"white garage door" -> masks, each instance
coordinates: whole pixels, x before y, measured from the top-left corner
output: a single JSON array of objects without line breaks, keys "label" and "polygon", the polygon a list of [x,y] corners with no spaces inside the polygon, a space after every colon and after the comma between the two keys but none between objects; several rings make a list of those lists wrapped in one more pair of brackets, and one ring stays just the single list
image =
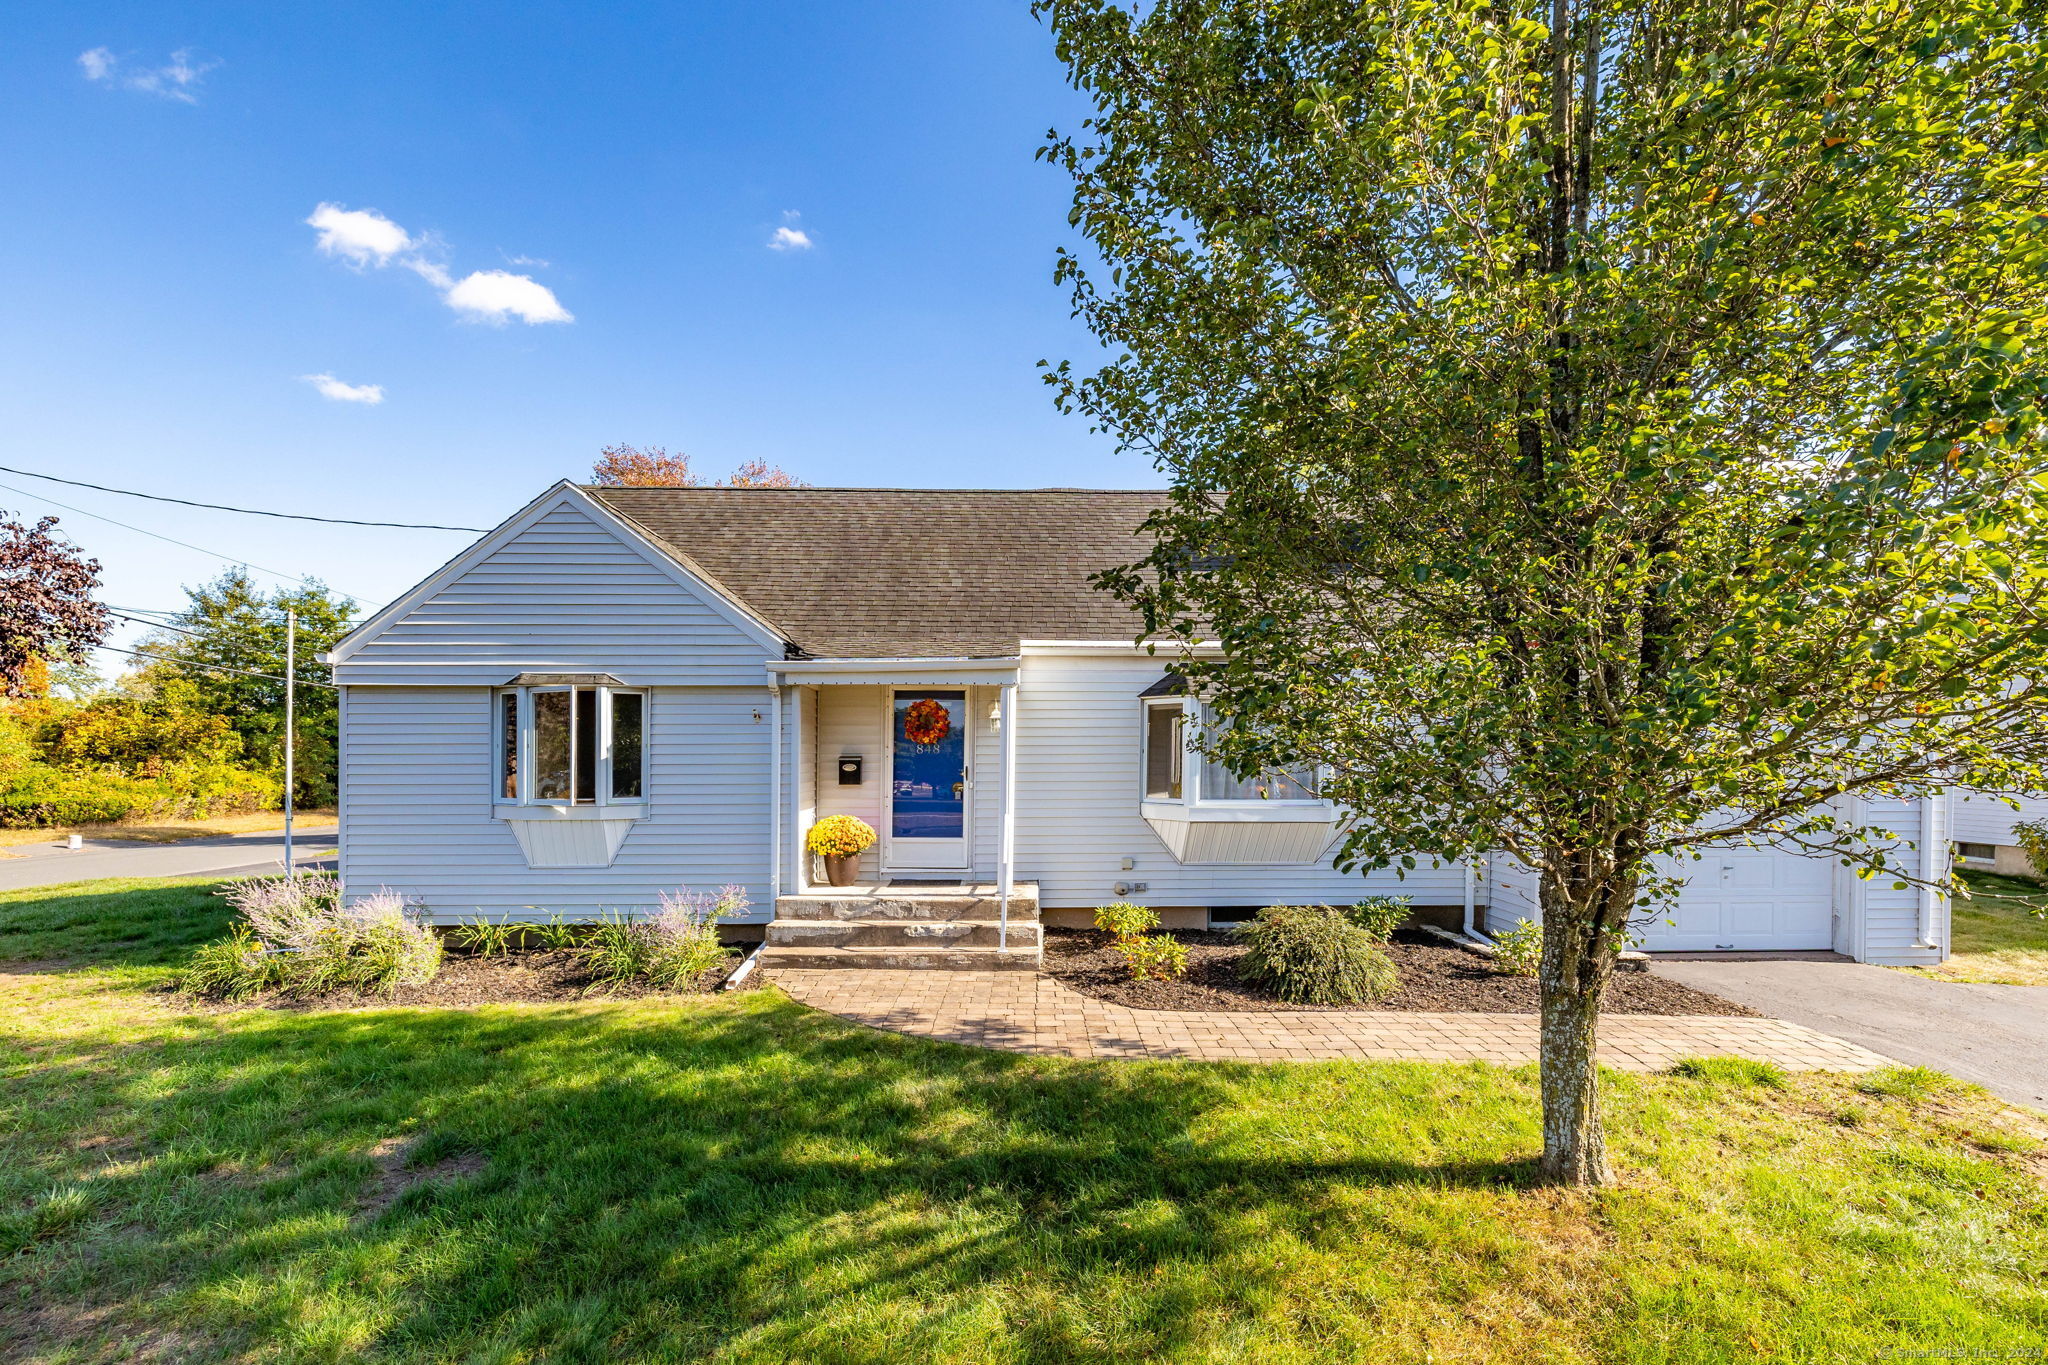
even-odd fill
[{"label": "white garage door", "polygon": [[1634,925],[1649,951],[1774,950],[1826,949],[1832,947],[1832,906],[1836,865],[1832,860],[1806,857],[1771,849],[1707,850],[1699,862],[1687,859],[1670,864],[1673,871],[1690,879],[1675,905],[1667,905],[1655,919]]}]

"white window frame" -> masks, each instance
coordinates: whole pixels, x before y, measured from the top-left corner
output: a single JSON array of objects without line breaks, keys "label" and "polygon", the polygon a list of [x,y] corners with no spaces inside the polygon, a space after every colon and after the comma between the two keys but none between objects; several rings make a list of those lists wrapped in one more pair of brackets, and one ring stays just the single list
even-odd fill
[{"label": "white window frame", "polygon": [[[652,698],[646,688],[588,684],[549,684],[496,688],[491,695],[490,721],[493,735],[493,760],[490,789],[495,807],[564,811],[608,809],[614,815],[643,814],[647,805]],[[593,768],[593,801],[535,797],[532,792],[535,737],[534,696],[545,693],[570,693],[588,691],[596,693],[598,753]],[[613,797],[613,697],[630,694],[641,698],[641,796],[626,798]],[[502,789],[506,763],[503,705],[506,697],[516,698],[515,796],[508,797]],[[576,770],[575,727],[572,720],[570,771]]]},{"label": "white window frame", "polygon": [[[1180,805],[1187,803],[1192,793],[1190,755],[1187,744],[1187,707],[1183,698],[1148,698],[1141,701],[1139,739],[1139,791],[1143,802]],[[1181,795],[1177,796],[1154,796],[1150,790],[1150,774],[1152,719],[1155,710],[1178,709],[1182,715],[1180,766]]]},{"label": "white window frame", "polygon": [[[1229,813],[1246,816],[1259,811],[1273,811],[1276,818],[1297,820],[1309,813],[1334,812],[1334,803],[1323,797],[1244,798],[1210,796],[1203,791],[1203,774],[1209,760],[1194,743],[1203,725],[1202,707],[1196,699],[1184,696],[1179,698],[1145,698],[1140,700],[1138,781],[1141,804],[1146,807],[1172,807],[1195,811],[1205,808],[1218,814]],[[1149,794],[1150,721],[1152,709],[1178,704],[1182,711],[1181,798],[1159,797]],[[1315,774],[1319,787],[1324,775],[1319,767]]]}]

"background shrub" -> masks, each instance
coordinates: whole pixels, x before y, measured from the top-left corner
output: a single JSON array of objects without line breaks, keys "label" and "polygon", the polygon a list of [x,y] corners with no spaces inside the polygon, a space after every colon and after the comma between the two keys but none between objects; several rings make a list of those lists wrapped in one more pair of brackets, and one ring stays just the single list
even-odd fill
[{"label": "background shrub", "polygon": [[2029,860],[2036,875],[2048,876],[2048,821],[2016,821],[2012,827],[2013,838]]},{"label": "background shrub", "polygon": [[1345,912],[1346,916],[1368,934],[1374,941],[1383,943],[1407,920],[1410,910],[1409,898],[1380,895],[1366,898],[1355,903]]},{"label": "background shrub", "polygon": [[1239,964],[1239,979],[1270,989],[1282,999],[1294,1003],[1336,1005],[1383,999],[1399,988],[1398,970],[1369,934],[1344,913],[1317,906],[1271,906],[1260,911],[1254,922],[1239,931],[1249,948]]},{"label": "background shrub", "polygon": [[1539,973],[1542,951],[1542,927],[1527,918],[1521,918],[1511,929],[1495,937],[1496,949],[1493,960],[1496,969],[1507,974],[1533,977]]}]

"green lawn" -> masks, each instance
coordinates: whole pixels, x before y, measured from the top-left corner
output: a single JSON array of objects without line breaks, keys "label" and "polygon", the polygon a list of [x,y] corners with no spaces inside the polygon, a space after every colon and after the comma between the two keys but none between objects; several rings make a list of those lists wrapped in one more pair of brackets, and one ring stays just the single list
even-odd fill
[{"label": "green lawn", "polygon": [[1958,895],[1952,903],[1952,959],[1936,968],[1924,969],[1924,974],[1960,981],[2048,986],[2048,918],[2034,912],[2048,905],[2048,889],[2039,880],[1965,869],[1958,874],[1971,893],[1968,899]]},{"label": "green lawn", "polygon": [[1776,1089],[1715,1066],[1698,1077],[1611,1077],[1608,1104],[1624,1185],[1589,1197],[1532,1187],[1527,1162],[1539,1146],[1533,1074],[1474,1065],[1084,1063],[1000,1054],[871,1033],[799,1007],[778,994],[453,1011],[197,1012],[152,989],[224,921],[202,884],[121,882],[0,896],[0,960],[0,1015],[0,1360],[579,1361],[921,1362],[930,1361],[1870,1361],[1886,1350],[2015,1352],[2048,1344],[2048,1205],[2036,1135],[1981,1094],[1801,1076]]}]

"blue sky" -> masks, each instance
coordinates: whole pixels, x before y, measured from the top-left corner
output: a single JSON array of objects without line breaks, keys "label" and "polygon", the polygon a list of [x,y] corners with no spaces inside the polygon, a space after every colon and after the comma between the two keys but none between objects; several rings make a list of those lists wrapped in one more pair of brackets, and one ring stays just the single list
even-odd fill
[{"label": "blue sky", "polygon": [[[583,476],[601,444],[620,441],[682,449],[711,475],[760,457],[818,485],[1151,486],[1152,470],[1052,410],[1034,363],[1094,352],[1050,278],[1054,246],[1066,239],[1067,184],[1032,155],[1050,125],[1075,125],[1081,109],[1025,0],[808,0],[796,5],[703,0],[685,4],[16,6],[0,61],[0,149],[12,183],[0,202],[0,464],[206,500],[337,516],[489,526],[560,476]],[[50,512],[105,566],[105,599],[123,607],[170,608],[223,563],[53,506],[52,499],[381,602],[424,575],[465,541],[449,534],[316,527],[170,508],[0,474],[0,508]]]}]

